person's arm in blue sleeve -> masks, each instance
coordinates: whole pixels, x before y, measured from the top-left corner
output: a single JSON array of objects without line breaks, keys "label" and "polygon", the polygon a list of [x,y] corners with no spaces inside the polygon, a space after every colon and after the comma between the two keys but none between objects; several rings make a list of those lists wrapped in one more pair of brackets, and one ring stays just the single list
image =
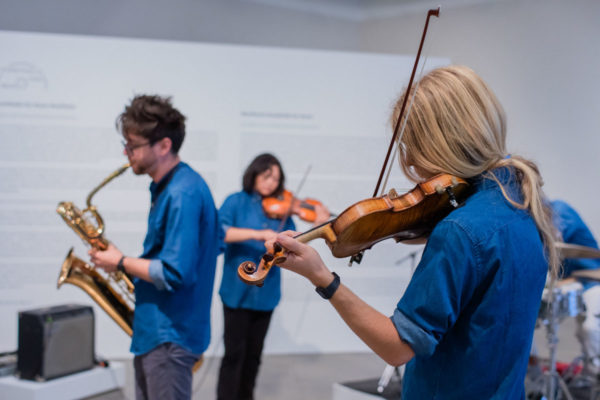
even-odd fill
[{"label": "person's arm in blue sleeve", "polygon": [[269,229],[262,229],[258,230],[254,229],[235,226],[235,213],[239,211],[238,207],[240,206],[234,197],[229,197],[222,206],[219,211],[219,220],[224,232],[224,243],[230,243],[241,242],[249,240],[258,240],[263,242],[273,237],[276,233]]}]

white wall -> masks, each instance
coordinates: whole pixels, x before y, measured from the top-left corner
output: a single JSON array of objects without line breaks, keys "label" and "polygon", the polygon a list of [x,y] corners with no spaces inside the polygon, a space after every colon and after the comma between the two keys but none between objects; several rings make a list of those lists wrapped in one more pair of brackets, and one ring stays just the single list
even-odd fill
[{"label": "white wall", "polygon": [[[187,137],[179,154],[205,177],[219,206],[229,193],[241,190],[241,172],[256,154],[267,151],[275,153],[282,161],[290,190],[295,191],[308,166],[313,167],[299,197],[315,197],[337,213],[359,200],[370,197],[389,139],[388,116],[404,75],[411,69],[412,57],[175,42],[7,32],[0,32],[0,46],[12,49],[0,55],[0,299],[0,315],[7,325],[0,332],[1,351],[16,347],[17,311],[70,302],[94,304],[82,290],[69,284],[56,291],[56,280],[67,249],[75,244],[77,256],[87,259],[85,247],[54,211],[58,201],[71,201],[81,208],[89,191],[125,160],[113,122],[125,104],[136,93],[170,94],[176,106],[188,117]],[[274,316],[265,350],[270,353],[357,351],[367,350],[303,278],[284,272],[284,297]],[[323,242],[315,244],[330,267],[335,268],[345,282],[381,311],[391,315],[411,271],[407,261],[400,268],[394,264],[416,248],[387,242],[368,252],[360,266],[348,269],[345,260],[334,259]],[[149,179],[127,173],[104,188],[92,199],[106,222],[106,238],[130,255],[139,255],[146,225]],[[98,352],[107,357],[127,354],[127,337],[96,307]],[[213,342],[210,354],[218,349],[222,329],[220,300],[216,295],[213,304]],[[410,187],[397,168],[389,184],[401,192]],[[298,222],[300,232],[309,229],[308,224]],[[436,58],[431,65],[445,62]]]},{"label": "white wall", "polygon": [[[550,197],[564,199],[573,204],[590,226],[596,237],[600,239],[600,212],[596,196],[600,193],[596,185],[600,178],[598,162],[600,147],[600,48],[600,3],[596,0],[522,0],[444,9],[443,1],[440,18],[432,20],[431,31],[427,41],[431,55],[447,57],[453,62],[468,65],[480,73],[496,93],[506,110],[508,121],[509,151],[534,159],[538,163],[546,183],[545,190]],[[425,19],[424,12],[418,15],[368,22],[363,27],[361,49],[367,51],[398,53],[416,52]]]}]

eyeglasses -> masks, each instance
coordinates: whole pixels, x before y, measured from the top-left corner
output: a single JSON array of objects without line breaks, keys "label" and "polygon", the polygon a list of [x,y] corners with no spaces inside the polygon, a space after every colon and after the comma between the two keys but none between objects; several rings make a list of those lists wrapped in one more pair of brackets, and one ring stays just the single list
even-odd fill
[{"label": "eyeglasses", "polygon": [[123,146],[125,151],[129,154],[130,154],[136,149],[147,145],[151,145],[151,142],[149,141],[144,143],[134,144],[130,144],[123,140],[121,142]]}]

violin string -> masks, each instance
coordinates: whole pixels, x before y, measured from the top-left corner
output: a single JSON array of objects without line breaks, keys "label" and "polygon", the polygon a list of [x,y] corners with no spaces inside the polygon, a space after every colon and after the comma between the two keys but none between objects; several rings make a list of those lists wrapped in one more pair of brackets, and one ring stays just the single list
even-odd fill
[{"label": "violin string", "polygon": [[296,195],[292,194],[292,200],[290,204],[290,206],[285,214],[282,218],[279,225],[277,232],[281,232],[285,224],[285,223],[290,216],[292,211],[292,207],[294,200],[294,196],[295,198],[299,194],[306,180],[308,175],[311,170],[312,166],[313,165],[309,164],[302,178],[298,185],[296,192],[295,191]]}]

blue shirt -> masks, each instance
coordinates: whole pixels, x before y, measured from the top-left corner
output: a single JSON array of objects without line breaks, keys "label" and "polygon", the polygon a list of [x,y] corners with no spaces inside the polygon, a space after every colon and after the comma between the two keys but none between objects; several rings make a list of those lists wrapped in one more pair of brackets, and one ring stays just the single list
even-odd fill
[{"label": "blue shirt", "polygon": [[[258,265],[262,256],[266,251],[263,241],[255,240],[248,240],[243,242],[225,243],[223,276],[219,292],[224,305],[230,308],[270,311],[276,307],[281,297],[280,279],[281,272],[278,267],[273,267],[267,275],[262,287],[249,285],[240,280],[237,274],[238,265],[245,261],[253,261]],[[254,193],[249,193],[242,191],[228,196],[219,210],[219,219],[225,232],[231,227],[240,228],[248,228],[257,230],[270,229],[275,231],[284,230],[295,230],[295,225],[290,217],[280,230],[281,220],[270,218],[263,211],[261,195]]]},{"label": "blue shirt", "polygon": [[150,184],[152,204],[148,219],[148,229],[141,258],[151,259],[150,273],[153,283],[138,279],[134,279],[136,299],[131,350],[136,355],[144,354],[163,343],[173,342],[194,353],[201,354],[208,346],[210,339],[210,309],[218,249],[219,227],[217,213],[210,191],[202,177],[182,161],[159,182]]},{"label": "blue shirt", "polygon": [[[553,220],[556,227],[561,234],[563,242],[567,243],[590,247],[598,249],[598,245],[590,230],[575,210],[565,202],[559,200],[551,201],[551,205],[553,212]],[[600,259],[582,259],[564,259],[563,264],[562,277],[567,277],[575,270],[600,268]],[[593,282],[585,282],[584,286],[588,288],[595,285]]]},{"label": "blue shirt", "polygon": [[[472,180],[474,191],[462,207],[454,210],[435,227],[429,238],[421,260],[391,319],[395,325],[401,338],[413,349],[415,356],[406,366],[402,399],[525,399],[524,381],[535,324],[548,268],[541,239],[534,222],[527,212],[515,208],[507,202],[496,183],[490,179],[477,178]],[[514,199],[518,198],[517,186],[505,168],[494,172]]]}]

